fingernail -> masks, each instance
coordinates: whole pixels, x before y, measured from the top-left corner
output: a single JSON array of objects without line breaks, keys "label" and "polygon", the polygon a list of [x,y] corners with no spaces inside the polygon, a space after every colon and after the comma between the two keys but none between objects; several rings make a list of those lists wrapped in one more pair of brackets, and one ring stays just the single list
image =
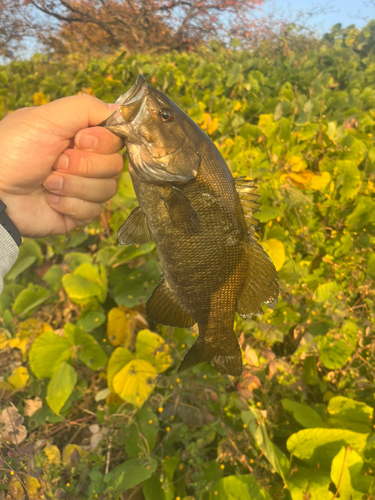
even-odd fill
[{"label": "fingernail", "polygon": [[86,133],[81,133],[77,135],[75,142],[79,149],[86,150],[94,150],[98,143],[98,139],[94,136],[90,134]]},{"label": "fingernail", "polygon": [[57,205],[59,203],[60,197],[56,195],[52,194],[48,194],[47,197],[47,202],[52,205]]},{"label": "fingernail", "polygon": [[59,176],[55,175],[51,175],[45,182],[44,184],[47,189],[52,190],[61,190],[63,186],[63,178]]},{"label": "fingernail", "polygon": [[63,154],[59,156],[57,167],[58,170],[68,170],[69,164],[69,158],[67,155]]}]

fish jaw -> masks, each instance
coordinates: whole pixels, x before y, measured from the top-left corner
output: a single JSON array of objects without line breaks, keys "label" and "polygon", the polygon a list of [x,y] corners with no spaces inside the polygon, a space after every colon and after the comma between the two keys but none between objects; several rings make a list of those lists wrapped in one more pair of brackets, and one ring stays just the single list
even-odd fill
[{"label": "fish jaw", "polygon": [[128,143],[137,144],[141,143],[139,131],[139,126],[147,120],[148,111],[147,106],[143,106],[149,92],[149,88],[143,76],[138,74],[137,80],[130,89],[119,97],[115,102],[119,107],[110,117],[101,124],[103,126],[115,134],[122,138]]},{"label": "fish jaw", "polygon": [[[185,183],[197,176],[200,160],[200,156],[184,127],[186,119],[191,120],[168,97],[158,90],[148,85],[143,76],[139,75],[134,85],[116,101],[120,106],[102,125],[124,140],[129,154],[130,162],[135,172],[145,181],[157,183]],[[171,116],[171,120],[162,118],[166,114]]]}]

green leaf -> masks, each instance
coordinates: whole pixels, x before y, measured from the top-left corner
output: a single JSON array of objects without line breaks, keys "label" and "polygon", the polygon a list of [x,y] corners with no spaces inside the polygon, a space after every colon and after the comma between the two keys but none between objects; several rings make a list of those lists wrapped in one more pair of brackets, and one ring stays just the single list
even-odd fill
[{"label": "green leaf", "polygon": [[58,414],[72,393],[77,381],[77,374],[71,365],[63,361],[55,371],[48,385],[46,399],[49,406],[54,413]]},{"label": "green leaf", "polygon": [[144,255],[150,252],[155,248],[155,244],[152,242],[140,245],[131,245],[123,247],[116,248],[112,247],[105,248],[100,250],[96,259],[96,261],[104,265],[109,267],[114,265],[118,266],[130,261],[142,255]]},{"label": "green leaf", "polygon": [[145,406],[138,410],[134,418],[135,422],[124,429],[124,434],[125,448],[128,455],[135,458],[140,456],[140,454],[148,454],[155,448],[156,440],[159,430],[159,424],[157,416]]},{"label": "green leaf", "polygon": [[113,270],[110,276],[110,282],[116,286],[112,289],[115,300],[118,304],[131,308],[147,301],[158,284],[160,273],[160,269],[158,265],[154,260],[149,260],[145,266],[137,268],[130,272],[127,268],[123,269],[120,267]]},{"label": "green leaf", "polygon": [[370,254],[369,259],[368,257],[368,262],[367,269],[368,273],[372,276],[375,277],[375,254]]},{"label": "green leaf", "polygon": [[328,405],[327,409],[328,413],[332,416],[337,416],[350,421],[361,422],[367,424],[371,424],[374,411],[374,409],[363,402],[359,402],[349,398],[341,396],[335,396],[330,399]]},{"label": "green leaf", "polygon": [[70,269],[74,271],[76,269],[81,265],[84,263],[92,263],[93,258],[88,254],[84,253],[76,252],[71,252],[66,255],[64,260]]},{"label": "green leaf", "polygon": [[77,325],[85,331],[89,332],[101,326],[106,321],[106,317],[104,313],[98,310],[89,310],[83,313],[82,313],[77,323]]},{"label": "green leaf", "polygon": [[124,367],[131,361],[134,359],[134,355],[127,349],[122,347],[117,347],[113,352],[109,360],[107,370],[107,380],[108,386],[113,393],[114,391],[112,382],[115,375]]},{"label": "green leaf", "polygon": [[288,475],[290,471],[290,464],[288,459],[276,445],[270,441],[265,424],[263,422],[263,418],[259,412],[259,411],[249,407],[249,411],[241,411],[241,420],[246,424],[248,430],[258,446],[273,468],[284,480]]},{"label": "green leaf", "polygon": [[13,305],[12,309],[14,314],[19,315],[23,315],[28,313],[41,304],[47,300],[50,296],[50,292],[44,288],[33,284],[29,283],[27,288],[20,293],[17,297]]},{"label": "green leaf", "polygon": [[294,470],[290,478],[287,479],[286,484],[293,500],[301,500],[307,498],[310,500],[332,500],[333,495],[329,488],[331,480],[328,472],[304,467],[298,466],[297,470]]},{"label": "green leaf", "polygon": [[303,380],[309,385],[314,385],[318,383],[319,379],[318,380],[317,360],[317,356],[306,356],[303,363]]},{"label": "green leaf", "polygon": [[332,329],[323,337],[318,338],[318,342],[319,356],[321,361],[325,367],[333,370],[341,368],[344,364],[348,362],[350,357],[356,348],[357,340],[357,328],[356,324],[348,320],[341,328],[340,330]]},{"label": "green leaf", "polygon": [[323,422],[319,414],[312,409],[306,405],[300,404],[285,398],[281,400],[283,408],[287,411],[292,413],[294,419],[301,425],[306,428],[323,427]]},{"label": "green leaf", "polygon": [[141,407],[151,394],[155,386],[154,381],[157,375],[157,371],[155,367],[147,361],[139,359],[131,361],[118,372],[114,377],[112,383],[114,391],[123,399],[137,407]]},{"label": "green leaf", "polygon": [[42,263],[43,259],[43,255],[37,242],[31,239],[24,239],[21,246],[19,250],[19,254],[16,262],[12,268],[7,274],[7,280],[13,280],[29,267],[34,264],[38,266]]},{"label": "green leaf", "polygon": [[331,281],[331,282],[324,283],[318,286],[318,287],[315,292],[316,300],[318,302],[326,302],[331,299],[335,298],[339,291],[339,287],[337,283],[335,281]]},{"label": "green leaf", "polygon": [[210,500],[242,500],[246,499],[257,500],[271,500],[271,497],[267,491],[263,488],[260,485],[252,475],[235,475],[222,478],[219,481],[214,487],[209,497]]},{"label": "green leaf", "polygon": [[100,302],[104,302],[107,292],[107,287],[105,271],[102,265],[100,265],[100,270],[98,267],[88,263],[82,263],[74,272],[74,274],[67,274],[62,279],[62,283],[65,290],[71,300],[79,304],[87,304],[92,298],[96,297]]},{"label": "green leaf", "polygon": [[85,365],[94,370],[104,367],[107,363],[107,356],[92,336],[73,324],[67,323],[64,328],[65,335],[70,343],[78,348],[78,357]]},{"label": "green leaf", "polygon": [[72,355],[71,344],[64,338],[51,331],[49,331],[42,334],[34,341],[29,354],[29,358],[30,366],[33,372],[38,378],[51,377],[58,366],[69,359]]},{"label": "green leaf", "polygon": [[360,173],[357,167],[351,162],[347,160],[340,160],[336,164],[335,172],[339,181],[340,187],[340,195],[342,200],[348,200],[353,198],[357,193],[359,189],[361,181]]},{"label": "green leaf", "polygon": [[137,357],[145,360],[154,365],[158,373],[162,373],[170,367],[172,363],[172,358],[171,358],[169,345],[165,342],[163,338],[157,334],[146,329],[140,331],[137,336],[136,343],[136,349]]},{"label": "green leaf", "polygon": [[338,453],[332,460],[331,473],[331,477],[332,481],[338,489],[340,500],[363,500],[363,493],[369,493],[372,481],[371,477],[362,475],[360,474],[364,463],[363,460],[357,451],[348,447],[343,446]]},{"label": "green leaf", "polygon": [[305,429],[291,435],[287,441],[287,450],[298,458],[313,466],[319,464],[322,470],[327,470],[330,466],[333,457],[338,453],[342,446],[349,446],[356,450],[358,453],[362,453],[366,445],[368,434],[358,433],[349,430],[339,429],[315,428],[313,429]]},{"label": "green leaf", "polygon": [[104,476],[104,482],[116,491],[125,491],[141,483],[151,477],[157,466],[157,461],[152,458],[150,459],[135,459],[129,460],[117,466],[108,474]]},{"label": "green leaf", "polygon": [[255,218],[264,223],[277,218],[278,217],[283,217],[283,214],[281,210],[277,207],[262,205],[260,209],[260,212],[257,212],[254,216]]},{"label": "green leaf", "polygon": [[50,267],[48,271],[44,274],[43,279],[46,283],[48,283],[53,291],[56,291],[60,289],[62,284],[62,280],[63,272],[61,266],[57,265],[54,265]]},{"label": "green leaf", "polygon": [[166,500],[166,498],[163,490],[161,481],[155,476],[150,477],[150,478],[143,482],[142,489],[145,500]]}]

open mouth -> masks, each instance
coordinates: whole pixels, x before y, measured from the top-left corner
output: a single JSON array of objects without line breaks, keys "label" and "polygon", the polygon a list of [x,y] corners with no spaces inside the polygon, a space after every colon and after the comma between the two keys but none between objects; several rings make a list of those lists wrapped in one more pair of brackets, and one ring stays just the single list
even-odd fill
[{"label": "open mouth", "polygon": [[129,90],[118,98],[115,102],[119,104],[119,108],[107,119],[100,124],[100,126],[104,126],[116,134],[121,136],[125,135],[124,125],[133,121],[138,114],[141,108],[145,98],[148,94],[149,90],[144,77],[142,75],[138,75],[135,83]]}]

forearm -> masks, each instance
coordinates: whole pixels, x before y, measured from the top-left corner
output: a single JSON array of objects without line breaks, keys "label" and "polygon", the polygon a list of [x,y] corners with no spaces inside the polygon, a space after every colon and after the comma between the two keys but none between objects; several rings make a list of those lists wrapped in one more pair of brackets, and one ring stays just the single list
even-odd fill
[{"label": "forearm", "polygon": [[3,279],[5,275],[11,268],[17,260],[19,249],[15,241],[5,229],[0,224],[0,295],[3,289]]}]

